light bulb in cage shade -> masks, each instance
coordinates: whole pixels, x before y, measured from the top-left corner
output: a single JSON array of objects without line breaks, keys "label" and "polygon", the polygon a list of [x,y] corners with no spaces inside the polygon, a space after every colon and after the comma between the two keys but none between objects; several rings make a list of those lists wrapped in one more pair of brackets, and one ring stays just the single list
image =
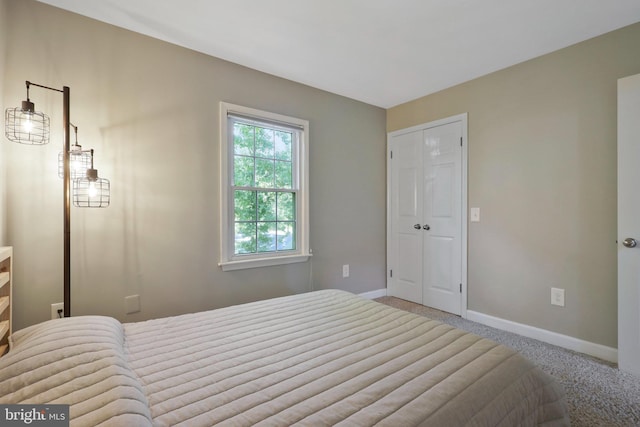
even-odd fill
[{"label": "light bulb in cage shade", "polygon": [[[82,150],[81,146],[77,144],[71,146],[69,153],[69,165],[70,179],[73,180],[83,178],[86,176],[86,172],[91,168],[91,155],[90,150]],[[59,152],[58,157],[58,176],[63,179],[64,176],[64,152]]]},{"label": "light bulb in cage shade", "polygon": [[[71,180],[79,179],[85,177],[88,170],[92,168],[92,150],[83,150],[81,145],[78,142],[78,127],[69,122],[70,126],[74,128],[75,134],[75,143],[69,147],[69,174]],[[64,150],[58,154],[58,175],[60,178],[64,178]]]},{"label": "light bulb in cage shade", "polygon": [[36,112],[34,104],[28,100],[22,102],[21,108],[7,108],[5,112],[5,136],[11,141],[31,145],[41,145],[49,143],[49,133],[50,125],[48,116],[40,112]]},{"label": "light bulb in cage shade", "polygon": [[24,114],[24,117],[22,121],[23,123],[23,129],[24,133],[29,134],[31,134],[33,130],[33,127],[32,114],[28,112]]},{"label": "light bulb in cage shade", "polygon": [[97,188],[96,187],[96,182],[94,181],[90,181],[88,185],[88,195],[90,198],[94,198],[97,196],[98,192]]},{"label": "light bulb in cage shade", "polygon": [[73,180],[73,204],[78,207],[104,208],[109,206],[110,202],[110,184],[109,180],[99,177],[96,169],[91,168],[86,171],[85,177]]},{"label": "light bulb in cage shade", "polygon": [[73,172],[71,173],[79,171],[81,168],[81,163],[79,158],[75,155],[71,155],[70,158],[70,168]]}]

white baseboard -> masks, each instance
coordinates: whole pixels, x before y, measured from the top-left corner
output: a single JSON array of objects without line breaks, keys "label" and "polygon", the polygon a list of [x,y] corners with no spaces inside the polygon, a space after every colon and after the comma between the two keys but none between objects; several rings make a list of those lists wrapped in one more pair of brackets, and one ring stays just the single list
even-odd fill
[{"label": "white baseboard", "polygon": [[385,296],[387,296],[387,290],[388,289],[384,288],[379,290],[371,291],[359,294],[359,296],[369,299],[373,299]]},{"label": "white baseboard", "polygon": [[618,359],[618,349],[594,343],[589,342],[565,335],[523,324],[522,324],[473,311],[467,310],[467,319],[482,324],[517,334],[562,347],[571,350],[590,355],[610,362],[617,363]]}]

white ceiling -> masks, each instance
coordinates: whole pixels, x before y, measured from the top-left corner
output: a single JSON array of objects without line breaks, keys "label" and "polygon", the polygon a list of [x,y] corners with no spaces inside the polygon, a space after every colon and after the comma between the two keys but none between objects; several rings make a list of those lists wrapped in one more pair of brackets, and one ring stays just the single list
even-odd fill
[{"label": "white ceiling", "polygon": [[388,108],[633,23],[640,21],[640,0],[157,0],[38,0],[86,16],[258,70],[381,107]]}]

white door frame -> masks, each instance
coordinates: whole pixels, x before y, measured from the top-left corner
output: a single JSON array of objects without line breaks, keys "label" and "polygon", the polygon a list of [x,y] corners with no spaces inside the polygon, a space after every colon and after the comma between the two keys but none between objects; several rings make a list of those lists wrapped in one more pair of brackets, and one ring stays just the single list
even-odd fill
[{"label": "white door frame", "polygon": [[[461,302],[461,318],[467,318],[467,285],[468,229],[468,205],[467,201],[468,197],[468,113],[463,113],[457,115],[425,123],[388,133],[387,138],[387,212],[390,212],[391,206],[391,168],[390,164],[391,154],[390,142],[392,137],[408,133],[425,130],[431,128],[456,122],[460,122],[462,127],[462,168],[461,172],[462,176],[461,213],[462,231],[461,235],[462,253],[462,263],[461,279],[462,283]],[[391,258],[389,241],[391,241],[391,217],[387,214],[387,288],[390,277],[390,267],[388,263]]]}]

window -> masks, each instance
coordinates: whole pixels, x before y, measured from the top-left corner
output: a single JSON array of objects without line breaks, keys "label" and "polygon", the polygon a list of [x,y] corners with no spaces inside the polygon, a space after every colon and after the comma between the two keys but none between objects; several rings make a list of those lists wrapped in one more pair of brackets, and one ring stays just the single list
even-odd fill
[{"label": "window", "polygon": [[308,121],[222,102],[221,107],[221,256],[220,265],[224,271],[305,261],[309,258],[308,233]]}]

